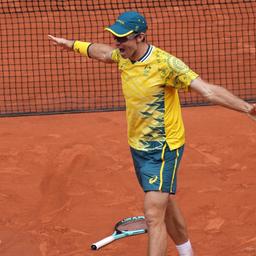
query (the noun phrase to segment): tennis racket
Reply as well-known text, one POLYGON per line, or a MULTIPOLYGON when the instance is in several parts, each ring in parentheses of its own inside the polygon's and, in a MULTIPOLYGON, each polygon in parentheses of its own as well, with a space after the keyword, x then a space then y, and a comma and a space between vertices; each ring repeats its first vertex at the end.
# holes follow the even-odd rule
POLYGON ((106 245, 118 239, 126 237, 131 236, 142 234, 147 232, 147 228, 144 216, 135 216, 137 217, 132 217, 126 218, 120 221, 115 225, 113 234, 99 241, 92 244, 91 247, 92 250, 97 250, 106 245))

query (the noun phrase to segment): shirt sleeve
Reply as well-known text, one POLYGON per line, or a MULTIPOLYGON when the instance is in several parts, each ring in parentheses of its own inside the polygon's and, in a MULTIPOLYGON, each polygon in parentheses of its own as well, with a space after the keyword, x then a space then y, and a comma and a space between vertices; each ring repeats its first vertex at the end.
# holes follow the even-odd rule
POLYGON ((199 75, 189 68, 184 62, 177 58, 171 55, 167 58, 167 60, 168 70, 165 83, 167 86, 171 86, 177 89, 183 89, 187 90, 193 80, 197 78, 199 75))

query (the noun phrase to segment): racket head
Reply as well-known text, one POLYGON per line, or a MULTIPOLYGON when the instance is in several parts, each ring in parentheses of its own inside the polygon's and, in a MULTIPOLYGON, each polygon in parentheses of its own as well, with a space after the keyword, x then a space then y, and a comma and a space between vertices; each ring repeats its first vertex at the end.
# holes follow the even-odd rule
POLYGON ((124 232, 128 231, 133 232, 131 231, 143 230, 146 234, 147 230, 147 226, 146 224, 145 217, 143 216, 135 216, 133 217, 129 217, 122 220, 118 222, 115 226, 115 230, 118 234, 124 232))

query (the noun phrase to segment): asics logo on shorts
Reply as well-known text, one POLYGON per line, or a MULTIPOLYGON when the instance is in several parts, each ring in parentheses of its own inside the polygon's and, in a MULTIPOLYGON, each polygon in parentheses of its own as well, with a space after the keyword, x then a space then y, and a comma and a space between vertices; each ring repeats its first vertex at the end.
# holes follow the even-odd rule
POLYGON ((156 176, 153 177, 149 179, 149 184, 153 184, 157 181, 158 177, 156 176))

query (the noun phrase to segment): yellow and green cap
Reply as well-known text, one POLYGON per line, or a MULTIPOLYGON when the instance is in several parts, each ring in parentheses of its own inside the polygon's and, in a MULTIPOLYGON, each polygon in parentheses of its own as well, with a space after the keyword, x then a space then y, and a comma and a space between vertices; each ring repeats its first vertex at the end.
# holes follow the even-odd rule
POLYGON ((145 18, 139 13, 135 11, 129 11, 122 13, 117 19, 114 24, 104 29, 119 37, 124 37, 132 33, 137 33, 146 32, 147 28, 147 23, 145 18))

